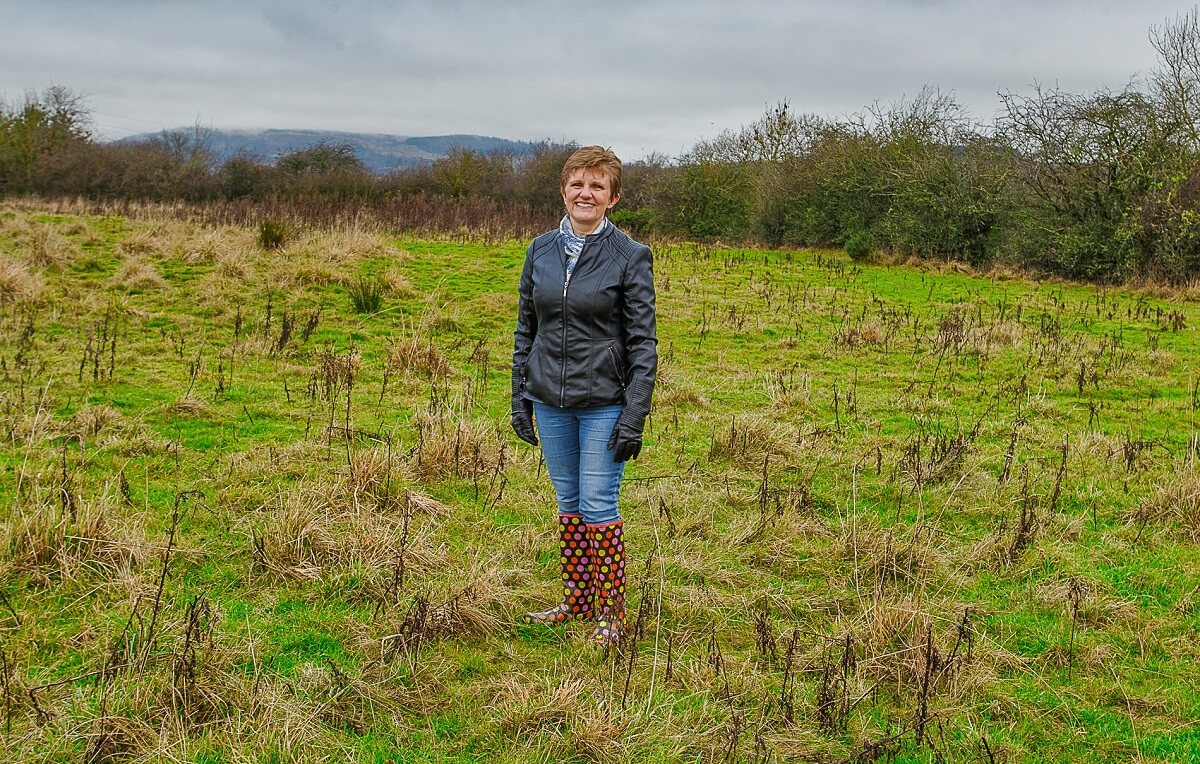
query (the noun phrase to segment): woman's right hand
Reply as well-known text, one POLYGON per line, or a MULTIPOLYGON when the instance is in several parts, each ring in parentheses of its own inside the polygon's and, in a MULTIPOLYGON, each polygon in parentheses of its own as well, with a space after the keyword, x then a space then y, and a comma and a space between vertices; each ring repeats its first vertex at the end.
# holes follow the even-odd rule
POLYGON ((514 398, 512 403, 511 420, 512 428, 519 439, 535 447, 539 445, 533 422, 533 402, 523 398, 514 398))

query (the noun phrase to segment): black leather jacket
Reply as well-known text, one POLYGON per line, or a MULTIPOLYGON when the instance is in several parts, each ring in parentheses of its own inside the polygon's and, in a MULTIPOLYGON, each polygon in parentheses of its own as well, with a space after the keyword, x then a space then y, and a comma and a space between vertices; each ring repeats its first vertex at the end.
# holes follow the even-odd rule
POLYGON ((570 279, 566 281, 566 255, 558 229, 535 238, 528 248, 520 280, 518 318, 514 335, 513 394, 560 407, 575 408, 624 403, 623 419, 644 420, 649 411, 657 369, 655 306, 651 251, 609 222, 601 232, 587 238, 570 279))

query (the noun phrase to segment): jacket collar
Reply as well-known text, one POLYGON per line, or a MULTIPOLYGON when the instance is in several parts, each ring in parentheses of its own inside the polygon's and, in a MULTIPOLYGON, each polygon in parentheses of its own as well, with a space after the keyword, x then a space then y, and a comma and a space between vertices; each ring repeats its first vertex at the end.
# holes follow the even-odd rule
POLYGON ((565 239, 569 238, 580 239, 587 241, 596 241, 606 237, 616 227, 606 215, 599 227, 599 231, 581 237, 574 234, 573 229, 570 228, 569 215, 564 215, 557 230, 560 236, 565 239))

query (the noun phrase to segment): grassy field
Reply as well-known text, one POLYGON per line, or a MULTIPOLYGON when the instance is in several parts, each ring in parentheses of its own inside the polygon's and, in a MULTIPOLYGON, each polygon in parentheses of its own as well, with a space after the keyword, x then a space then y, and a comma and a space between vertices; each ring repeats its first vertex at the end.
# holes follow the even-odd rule
POLYGON ((1125 290, 972 274, 955 267, 853 265, 841 253, 739 251, 688 245, 656 246, 661 371, 643 456, 629 468, 622 498, 628 537, 632 644, 610 655, 585 645, 583 624, 558 631, 514 625, 523 611, 551 604, 558 594, 553 496, 538 455, 508 432, 509 357, 523 242, 500 245, 406 240, 364 230, 290 231, 281 249, 263 250, 257 230, 70 214, 14 204, 0 209, 0 735, 11 761, 378 762, 1200 761, 1200 476, 1196 466, 1200 307, 1183 292, 1125 290))

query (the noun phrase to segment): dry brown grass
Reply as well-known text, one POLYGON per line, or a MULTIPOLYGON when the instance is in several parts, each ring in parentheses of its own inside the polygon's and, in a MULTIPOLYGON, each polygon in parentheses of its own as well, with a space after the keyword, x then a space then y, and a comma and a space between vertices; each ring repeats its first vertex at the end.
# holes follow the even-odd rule
POLYGON ((345 483, 350 500, 350 505, 359 508, 364 505, 377 506, 387 501, 396 494, 394 490, 403 474, 402 465, 398 460, 390 456, 384 448, 357 449, 349 454, 348 462, 345 468, 345 483))
POLYGON ((660 408, 679 407, 683 408, 702 407, 707 406, 707 401, 701 391, 693 387, 675 383, 660 378, 656 384, 654 399, 655 406, 660 408))
POLYGON ((252 532, 255 560, 260 569, 278 577, 298 581, 317 581, 355 569, 368 571, 367 588, 383 586, 383 581, 393 568, 401 547, 405 549, 407 567, 414 572, 428 570, 439 564, 441 555, 428 541, 429 528, 423 525, 411 530, 407 543, 402 543, 403 517, 368 511, 340 509, 338 497, 348 494, 344 486, 336 484, 316 487, 299 486, 280 498, 278 504, 258 529, 252 532))
POLYGON ((26 303, 35 301, 42 292, 45 286, 45 280, 40 274, 34 271, 25 263, 0 256, 0 305, 16 303, 26 303))
POLYGON ((329 231, 325 230, 314 231, 308 243, 313 247, 323 250, 331 260, 338 262, 355 262, 376 257, 395 256, 398 251, 395 246, 376 230, 363 226, 350 226, 329 231))
POLYGON ((1145 294, 1160 299, 1179 302, 1200 302, 1200 280, 1192 278, 1183 283, 1177 284, 1171 284, 1144 277, 1135 277, 1126 283, 1125 287, 1131 291, 1145 294))
POLYGON ((25 233, 18 238, 18 245, 30 263, 38 267, 60 268, 68 264, 78 256, 79 250, 67 239, 49 225, 34 223, 30 223, 25 233))
POLYGON ((133 259, 139 259, 144 256, 160 256, 166 253, 169 248, 170 236, 165 223, 157 223, 150 227, 138 229, 121 239, 117 248, 120 254, 136 256, 133 259))
MULTIPOLYGON (((281 257, 272 258, 273 265, 269 277, 272 283, 282 288, 311 285, 346 284, 352 282, 357 263, 367 259, 397 255, 397 250, 384 236, 363 227, 350 226, 333 230, 309 229, 288 244, 281 257)), ((404 279, 398 272, 388 278, 399 289, 405 289, 404 279)))
MULTIPOLYGON (((390 673, 384 664, 372 664, 364 667, 361 674, 341 667, 330 660, 321 665, 307 664, 298 671, 296 684, 301 693, 309 698, 323 722, 336 728, 350 730, 360 735, 368 734, 384 717, 394 724, 398 722, 406 706, 417 705, 418 694, 402 686, 398 678, 390 673)), ((296 720, 306 724, 310 719, 300 718, 296 720)))
POLYGON ((536 684, 525 683, 513 674, 500 681, 496 707, 497 721, 506 737, 524 741, 546 733, 553 738, 556 748, 562 755, 581 756, 591 762, 613 762, 622 760, 623 747, 621 743, 623 725, 614 720, 591 695, 587 681, 581 678, 565 678, 560 681, 547 680, 536 684))
POLYGON ((217 263, 224 257, 241 255, 252 250, 255 244, 251 229, 227 226, 217 227, 204 227, 192 224, 173 226, 170 247, 173 254, 188 264, 209 263, 217 263))
POLYGON ((394 344, 389 348, 387 362, 389 373, 402 372, 414 373, 426 377, 443 377, 452 373, 453 369, 446 357, 432 340, 423 341, 414 337, 394 344))
POLYGON ((918 531, 912 534, 912 538, 898 538, 889 530, 859 527, 855 528, 844 526, 840 537, 843 560, 858 564, 862 584, 869 584, 872 588, 898 582, 911 582, 937 576, 944 567, 944 559, 937 549, 930 544, 927 536, 918 531))
POLYGON ((1140 525, 1150 521, 1161 524, 1194 542, 1200 541, 1200 475, 1192 468, 1183 466, 1164 480, 1155 493, 1145 499, 1135 508, 1126 513, 1127 520, 1131 523, 1140 525))
POLYGON ((778 421, 752 415, 731 419, 727 426, 714 432, 710 444, 709 459, 733 461, 746 466, 761 468, 765 457, 790 457, 795 451, 796 435, 790 426, 778 421))
POLYGON ((426 412, 419 413, 414 419, 418 435, 418 442, 410 459, 410 467, 418 478, 425 481, 440 482, 450 478, 467 478, 488 481, 504 457, 506 441, 492 421, 426 412))
POLYGON ((177 415, 187 417, 198 417, 207 413, 209 409, 208 404, 201 400, 190 395, 179 399, 170 405, 170 411, 177 415))
POLYGON ((1011 320, 989 324, 984 330, 982 344, 992 349, 1003 349, 1018 346, 1023 342, 1027 329, 1025 325, 1019 322, 1011 320))
POLYGON ((285 267, 274 269, 271 274, 272 282, 290 287, 315 286, 325 286, 333 284, 345 283, 350 278, 347 272, 333 263, 323 258, 309 254, 300 254, 285 267))
POLYGON ((1064 623, 1068 623, 1075 611, 1079 624, 1094 628, 1103 628, 1107 626, 1131 623, 1137 614, 1137 606, 1133 603, 1115 596, 1108 585, 1103 582, 1079 576, 1054 578, 1040 582, 1033 589, 1031 599, 1043 607, 1062 611, 1064 623))
POLYGON ((299 581, 317 581, 326 567, 337 564, 345 559, 332 530, 334 519, 330 517, 319 496, 312 491, 291 491, 283 500, 278 510, 272 514, 255 541, 256 562, 270 572, 278 576, 299 581))
POLYGON ((153 263, 138 257, 125 257, 111 281, 113 285, 123 289, 137 291, 162 289, 166 287, 167 283, 153 263))
POLYGON ((74 518, 66 508, 42 504, 20 509, 0 525, 0 550, 4 550, 5 564, 11 571, 33 573, 40 577, 74 577, 85 571, 103 574, 108 577, 126 576, 152 552, 139 525, 131 522, 118 511, 119 500, 110 492, 89 498, 74 497, 74 518))
POLYGON ((60 227, 60 232, 69 236, 73 236, 90 237, 92 234, 92 230, 85 220, 76 218, 65 224, 60 227))
POLYGON ((381 278, 382 282, 392 296, 402 299, 408 299, 416 296, 417 292, 409 278, 396 267, 393 266, 385 270, 381 278))
POLYGON ((859 325, 846 325, 837 337, 839 344, 852 348, 862 345, 873 347, 881 347, 886 339, 886 330, 876 321, 867 321, 859 325))
POLYGON ((914 697, 927 676, 930 682, 929 695, 957 698, 967 695, 992 680, 995 663, 1007 660, 1000 650, 976 643, 976 627, 970 624, 964 632, 960 632, 964 611, 960 608, 943 604, 941 613, 930 609, 932 603, 907 595, 876 597, 851 631, 851 640, 859 646, 855 679, 865 689, 875 683, 891 687, 900 697, 914 697), (927 643, 932 636, 932 651, 927 643))
POLYGON ((301 440, 277 446, 255 449, 234 454, 230 459, 231 487, 243 486, 266 475, 293 480, 299 480, 310 474, 313 463, 319 463, 328 452, 327 447, 323 444, 307 440, 301 440))
POLYGON ((85 744, 84 761, 89 763, 116 762, 132 760, 151 751, 158 736, 151 721, 143 716, 111 714, 91 719, 87 731, 80 736, 85 744))
POLYGON ((249 282, 256 276, 257 272, 249 257, 244 251, 236 250, 229 250, 218 253, 215 258, 215 266, 214 273, 217 278, 239 282, 249 282))
POLYGON ((105 404, 98 404, 85 406, 76 411, 69 422, 67 428, 69 433, 80 438, 88 439, 115 428, 119 428, 123 418, 120 410, 105 404))

